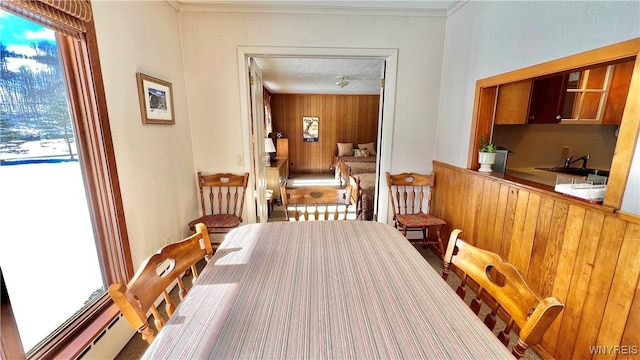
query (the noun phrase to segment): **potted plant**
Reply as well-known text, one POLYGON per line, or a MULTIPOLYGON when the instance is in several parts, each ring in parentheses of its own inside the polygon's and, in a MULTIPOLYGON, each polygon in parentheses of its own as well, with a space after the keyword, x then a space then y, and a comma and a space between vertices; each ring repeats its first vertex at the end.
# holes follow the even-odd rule
POLYGON ((496 153, 496 147, 493 143, 488 143, 484 133, 481 137, 481 145, 478 152, 478 161, 480 165, 479 172, 492 172, 491 164, 492 165, 495 163, 496 153))

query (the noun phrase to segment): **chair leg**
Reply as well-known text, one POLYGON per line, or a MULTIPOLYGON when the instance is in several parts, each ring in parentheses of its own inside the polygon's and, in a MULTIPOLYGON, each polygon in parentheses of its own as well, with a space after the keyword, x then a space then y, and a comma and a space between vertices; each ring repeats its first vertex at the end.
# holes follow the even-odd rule
POLYGON ((423 244, 423 248, 427 248, 429 243, 429 241, 427 237, 427 228, 423 228, 422 230, 423 234, 423 241, 422 239, 423 244))
POLYGON ((436 233, 439 246, 441 254, 441 258, 444 258, 445 252, 445 248, 444 243, 441 236, 441 230, 440 228, 436 228, 436 233))

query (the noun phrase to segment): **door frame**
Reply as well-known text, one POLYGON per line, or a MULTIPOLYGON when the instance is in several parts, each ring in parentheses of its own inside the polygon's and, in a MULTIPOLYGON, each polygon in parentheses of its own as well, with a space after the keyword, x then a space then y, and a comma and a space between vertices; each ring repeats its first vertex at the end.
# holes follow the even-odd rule
MULTIPOLYGON (((382 112, 379 116, 379 126, 380 130, 378 134, 379 153, 379 172, 376 180, 377 216, 377 221, 387 223, 388 215, 389 199, 385 196, 380 196, 382 187, 387 185, 382 181, 384 173, 390 169, 395 112, 395 103, 398 49, 390 48, 328 48, 306 47, 238 46, 237 51, 242 127, 243 151, 244 159, 251 159, 243 165, 250 176, 249 182, 252 190, 256 175, 263 178, 265 174, 258 174, 250 165, 259 155, 252 150, 251 141, 251 116, 250 89, 248 59, 254 57, 346 58, 365 58, 385 60, 384 93, 382 112)), ((256 223, 256 205, 254 201, 247 201, 247 213, 248 223, 256 223)), ((266 222, 266 217, 260 216, 261 222, 266 222)))

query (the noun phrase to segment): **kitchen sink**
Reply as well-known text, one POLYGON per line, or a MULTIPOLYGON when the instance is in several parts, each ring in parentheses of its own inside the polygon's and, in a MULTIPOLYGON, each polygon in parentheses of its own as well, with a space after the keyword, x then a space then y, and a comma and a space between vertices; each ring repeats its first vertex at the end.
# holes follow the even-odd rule
POLYGON ((537 169, 570 175, 581 176, 596 175, 608 177, 610 172, 608 170, 604 170, 589 168, 560 167, 553 167, 549 168, 537 168, 537 169))

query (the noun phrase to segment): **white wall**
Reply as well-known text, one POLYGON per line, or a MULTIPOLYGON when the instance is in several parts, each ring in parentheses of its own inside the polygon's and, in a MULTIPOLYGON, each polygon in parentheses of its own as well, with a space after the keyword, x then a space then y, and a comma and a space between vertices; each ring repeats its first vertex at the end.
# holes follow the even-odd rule
MULTIPOLYGON (((469 1, 447 18, 437 131, 436 160, 466 167, 470 134, 475 82, 480 79, 626 40, 640 37, 640 1, 617 2, 613 1, 469 1)), ((625 198, 635 191, 635 199, 639 198, 637 191, 639 187, 637 181, 628 183, 625 198)), ((640 171, 640 165, 636 164, 633 171, 640 171)))
POLYGON ((131 1, 93 1, 93 7, 104 83, 127 227, 134 267, 168 241, 175 242, 188 234, 187 222, 200 215, 196 184, 183 66, 179 19, 176 10, 164 1, 135 2, 131 1), (173 90, 176 125, 143 125, 141 121, 136 81, 136 71, 173 83, 173 90))
POLYGON ((185 70, 194 145, 195 170, 210 171, 216 170, 240 172, 248 168, 236 165, 236 155, 243 152, 242 123, 238 76, 237 46, 383 48, 398 48, 398 61, 395 124, 393 131, 392 171, 414 170, 423 171, 430 169, 434 153, 435 132, 444 34, 444 17, 374 16, 306 14, 248 13, 190 13, 181 11, 182 39, 184 48, 185 70))

